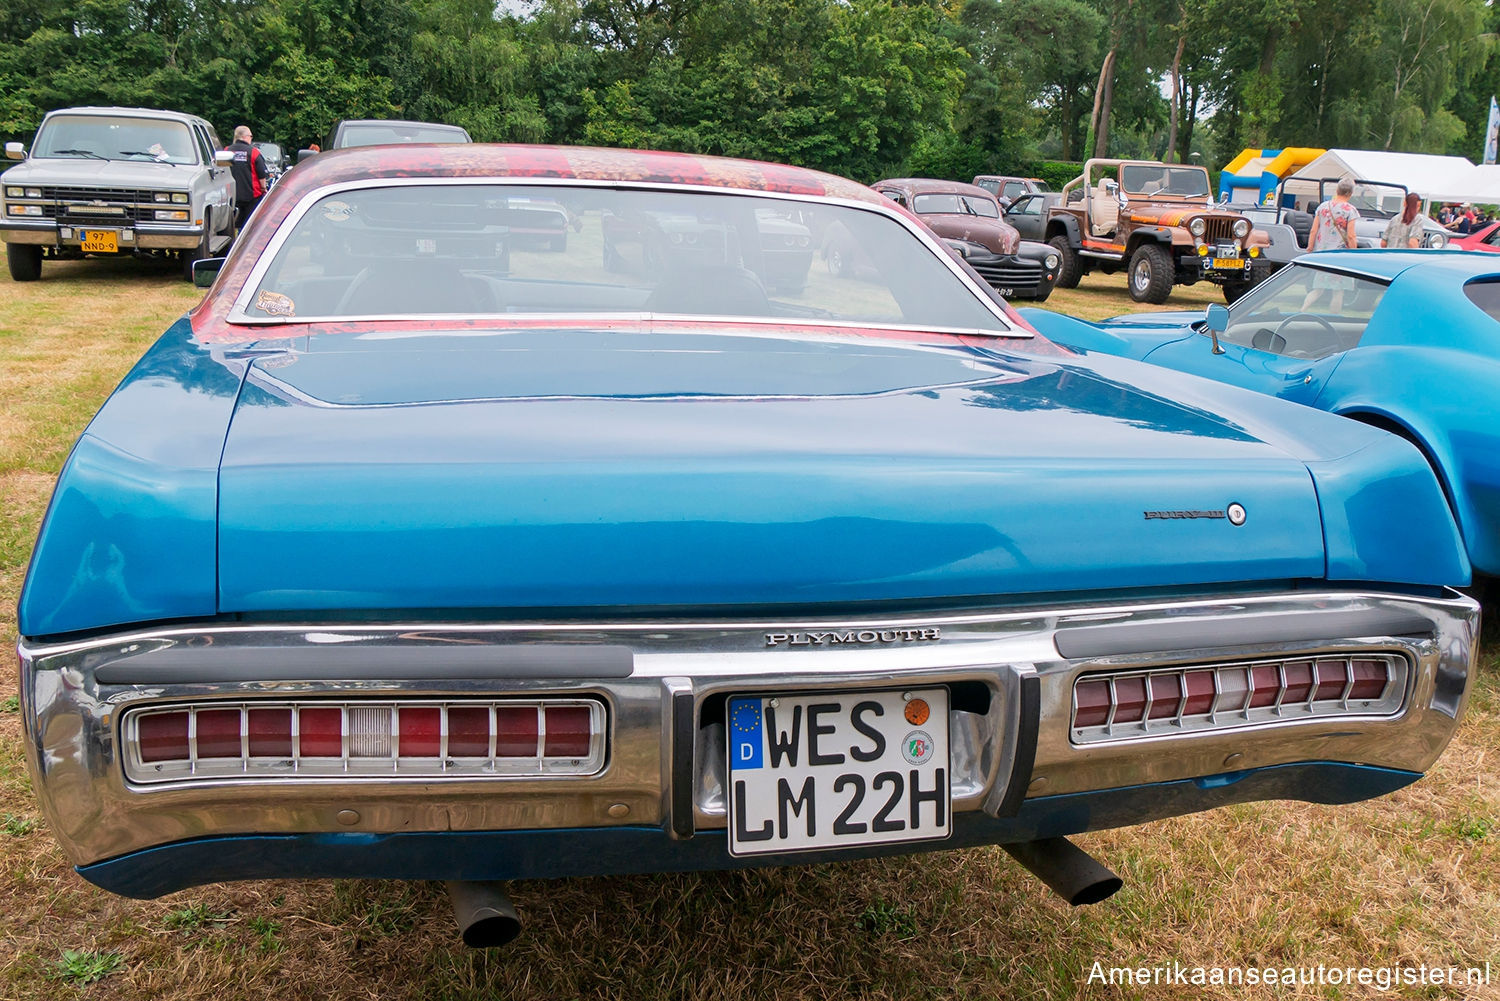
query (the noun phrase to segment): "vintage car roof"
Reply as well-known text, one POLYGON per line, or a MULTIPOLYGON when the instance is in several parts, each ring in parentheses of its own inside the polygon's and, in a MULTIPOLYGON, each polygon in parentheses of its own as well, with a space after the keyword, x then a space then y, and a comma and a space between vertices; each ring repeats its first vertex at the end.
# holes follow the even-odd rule
POLYGON ((1500 262, 1492 255, 1462 250, 1400 249, 1371 249, 1365 249, 1319 252, 1314 256, 1301 258, 1299 262, 1314 266, 1321 265, 1390 281, 1411 268, 1421 268, 1425 271, 1438 270, 1473 277, 1500 273, 1500 262))
POLYGON ((938 193, 955 193, 980 197, 993 201, 995 197, 991 192, 972 184, 938 179, 922 178, 898 178, 879 181, 875 185, 888 185, 904 187, 913 194, 938 193))

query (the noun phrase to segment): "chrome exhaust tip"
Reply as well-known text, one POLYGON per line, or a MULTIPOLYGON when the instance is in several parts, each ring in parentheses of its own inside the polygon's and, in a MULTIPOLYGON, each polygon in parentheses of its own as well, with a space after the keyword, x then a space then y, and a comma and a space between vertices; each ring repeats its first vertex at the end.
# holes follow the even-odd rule
POLYGON ((489 948, 507 945, 519 936, 521 928, 520 921, 512 902, 504 890, 504 883, 491 881, 447 881, 446 885, 463 942, 471 948, 489 948))

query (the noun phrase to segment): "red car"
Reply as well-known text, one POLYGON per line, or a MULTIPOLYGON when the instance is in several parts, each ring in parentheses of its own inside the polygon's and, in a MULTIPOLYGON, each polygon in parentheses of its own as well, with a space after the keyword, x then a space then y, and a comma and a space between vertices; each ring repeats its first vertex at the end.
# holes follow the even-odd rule
POLYGON ((1487 224, 1488 225, 1460 238, 1452 240, 1448 246, 1453 249, 1474 250, 1495 253, 1500 253, 1500 221, 1487 224))

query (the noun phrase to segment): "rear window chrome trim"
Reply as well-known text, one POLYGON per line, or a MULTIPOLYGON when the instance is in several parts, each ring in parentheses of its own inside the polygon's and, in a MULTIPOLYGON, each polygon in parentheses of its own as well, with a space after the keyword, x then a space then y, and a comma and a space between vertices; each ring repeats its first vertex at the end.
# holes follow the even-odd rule
MULTIPOLYGON (((421 315, 312 317, 302 318, 257 317, 247 314, 251 298, 291 233, 316 203, 326 197, 348 191, 381 188, 448 186, 496 186, 619 189, 739 196, 826 206, 832 205, 869 212, 895 221, 923 243, 1003 326, 999 331, 980 331, 984 336, 1030 338, 1035 335, 1012 322, 984 289, 978 286, 936 237, 899 212, 880 205, 833 196, 788 193, 695 184, 592 179, 491 176, 440 177, 397 177, 347 181, 320 187, 305 194, 285 217, 256 261, 229 310, 226 321, 237 326, 282 326, 290 323, 400 321, 439 319, 457 321, 500 318, 513 319, 524 314, 497 313, 421 315)), ((928 331, 930 326, 901 324, 884 326, 853 320, 823 321, 838 327, 928 331)), ((722 319, 748 323, 807 322, 800 318, 735 316, 722 319)), ((556 320, 573 314, 546 313, 534 315, 556 320)))

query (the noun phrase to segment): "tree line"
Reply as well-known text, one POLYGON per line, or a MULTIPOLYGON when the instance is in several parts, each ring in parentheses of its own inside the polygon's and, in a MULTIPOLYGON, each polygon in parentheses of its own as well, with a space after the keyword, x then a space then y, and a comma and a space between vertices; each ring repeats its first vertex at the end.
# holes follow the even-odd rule
POLYGON ((235 124, 251 124, 259 138, 297 148, 319 140, 338 119, 396 117, 461 124, 479 141, 555 142, 659 148, 790 162, 868 181, 899 173, 956 177, 1028 169, 1044 159, 1078 160, 1093 155, 1167 157, 1220 165, 1245 146, 1327 146, 1480 155, 1490 95, 1500 89, 1500 7, 1481 0, 530 0, 496 8, 494 0, 7 0, 0 12, 0 134, 27 139, 50 108, 86 104, 165 107, 198 113, 227 135, 235 124))

